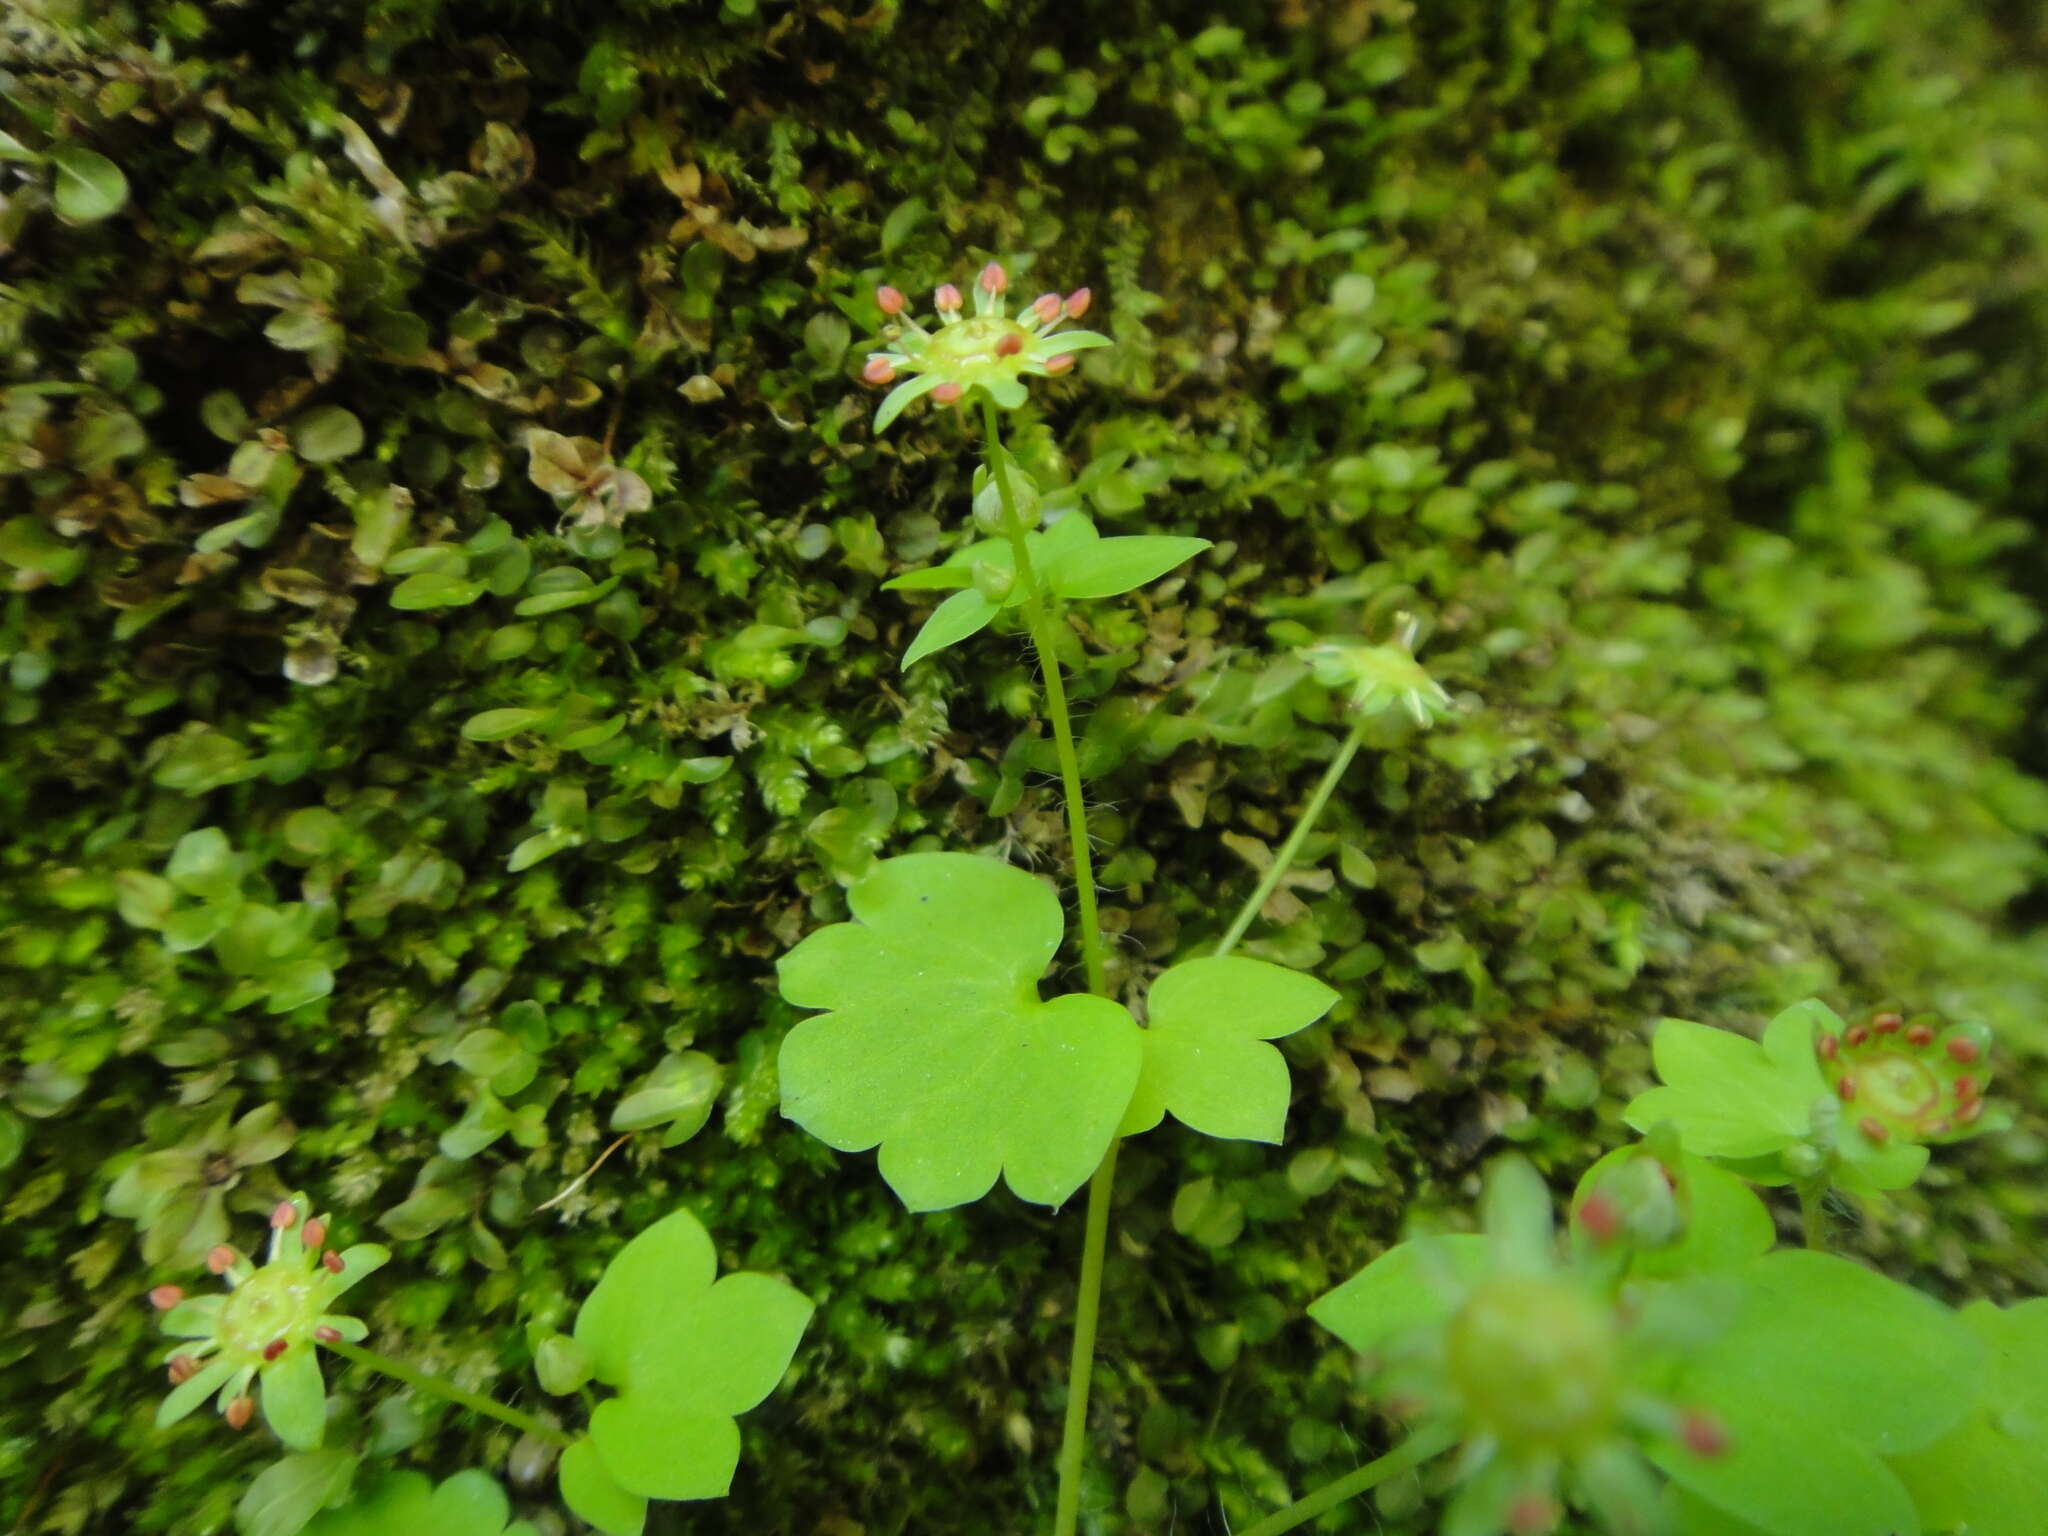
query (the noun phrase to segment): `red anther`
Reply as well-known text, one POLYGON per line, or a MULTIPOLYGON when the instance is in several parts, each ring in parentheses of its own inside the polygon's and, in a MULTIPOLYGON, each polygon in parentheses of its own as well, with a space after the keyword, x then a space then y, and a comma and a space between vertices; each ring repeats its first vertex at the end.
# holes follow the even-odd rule
POLYGON ((1838 1081, 1836 1086, 1839 1097, 1845 1102, 1849 1102, 1854 1099, 1856 1091, 1856 1080, 1850 1076, 1845 1076, 1838 1081))
POLYGON ((279 1337, 266 1345, 262 1353, 262 1357, 265 1362, 273 1362, 282 1356, 288 1348, 288 1340, 279 1337))
POLYGON ((1935 1034, 1933 1028, 1925 1024, 1915 1024, 1906 1029, 1905 1036, 1908 1043, 1916 1047, 1924 1047, 1932 1043, 1935 1034))
POLYGON ((1872 1141, 1881 1143, 1888 1140, 1890 1131, 1882 1122, 1871 1116, 1863 1116, 1858 1123, 1858 1127, 1865 1136, 1872 1141))
POLYGON ((1952 1122, 1946 1117, 1940 1117, 1926 1124, 1922 1129, 1923 1136, 1931 1138, 1948 1134, 1953 1128, 1952 1122))
POLYGON ((302 1241, 308 1250, 317 1251, 324 1245, 327 1229, 324 1221, 316 1217, 307 1221, 302 1232, 302 1241))
POLYGON ((1729 1450, 1729 1437, 1725 1428, 1714 1414, 1698 1409, 1688 1409, 1682 1414, 1679 1427, 1679 1438, 1689 1451, 1703 1458, 1719 1458, 1729 1450))
POLYGON ((962 306, 962 296, 955 285, 948 283, 940 286, 935 290, 935 308, 944 313, 957 313, 962 306))
POLYGON ((1844 1043, 1852 1048, 1861 1046, 1869 1037, 1870 1031, 1867 1025, 1857 1024, 1849 1027, 1844 1034, 1844 1043))
POLYGON ((1965 1037, 1955 1037, 1946 1042, 1945 1049, 1950 1058, 1959 1064, 1968 1065, 1975 1063, 1981 1055, 1980 1047, 1973 1041, 1965 1037))
POLYGON ((963 387, 955 381, 946 381, 936 386, 932 392, 932 397, 937 403, 948 404, 956 402, 962 397, 963 387))
POLYGON ((1082 287, 1070 294, 1065 301, 1065 312, 1069 318, 1079 319, 1086 314, 1092 302, 1092 291, 1086 287, 1082 287))
POLYGON ((332 1343, 340 1341, 342 1337, 340 1331, 330 1326, 322 1325, 313 1330, 315 1339, 324 1343, 332 1343))
POLYGON ((270 1219, 271 1228, 280 1230, 289 1229, 299 1222, 299 1211, 292 1201, 280 1201, 273 1210, 270 1219))
POLYGON ((1979 1086, 1973 1077, 1966 1075, 1954 1079, 1953 1090, 1958 1100, 1966 1102, 1979 1096, 1979 1086))
POLYGON ((1046 372, 1055 376, 1063 374, 1071 370, 1074 364, 1074 356, 1070 354, 1061 354, 1048 359, 1045 364, 1046 372))
POLYGON ((183 1384, 197 1374, 201 1364, 198 1359, 188 1354, 179 1354, 172 1357, 168 1363, 167 1373, 170 1384, 175 1387, 183 1384))
POLYGON ((245 1394, 234 1398, 224 1411, 224 1418, 231 1429, 242 1430, 252 1421, 255 1405, 252 1396, 245 1394))
POLYGON ((148 1294, 151 1305, 161 1311, 168 1311, 182 1300, 184 1295, 182 1288, 174 1284, 164 1284, 153 1288, 148 1294))
POLYGON ((1058 293, 1045 293, 1033 301, 1032 311, 1041 324, 1049 325, 1059 320, 1064 305, 1058 293))
POLYGON ((1839 1041, 1833 1033, 1823 1033, 1819 1038, 1817 1045, 1818 1054, 1824 1059, 1832 1060, 1837 1057, 1839 1049, 1839 1041))
POLYGON ((1903 1020, 1900 1015, 1893 1013, 1876 1014, 1871 1021, 1873 1030, 1879 1034, 1889 1034, 1897 1032, 1903 1025, 1903 1020))
POLYGON ((334 1274, 341 1274, 344 1269, 344 1262, 341 1255, 337 1252, 330 1250, 322 1255, 321 1261, 325 1269, 334 1274))
POLYGON ((1621 1223, 1620 1213, 1613 1199, 1603 1191, 1590 1195, 1579 1208, 1577 1219, 1582 1227, 1598 1242, 1604 1244, 1612 1241, 1619 1231, 1621 1223))
POLYGON ((1544 1494, 1528 1493, 1517 1497, 1510 1505, 1507 1514, 1507 1528, 1512 1536, 1542 1536, 1553 1529, 1557 1516, 1557 1509, 1553 1500, 1544 1494))
POLYGON ((875 292, 876 301, 882 313, 886 316, 894 317, 903 311, 906 301, 901 291, 890 285, 880 285, 875 292))
POLYGON ((872 385, 885 385, 895 381, 896 371, 893 364, 888 358, 877 356, 869 359, 862 372, 863 380, 872 385))
POLYGON ((998 341, 994 351, 998 357, 1008 357, 1015 356, 1023 350, 1023 336, 1014 331, 1005 333, 998 341))
POLYGON ((1965 1125, 1972 1124, 1982 1117, 1985 1109, 1985 1101, 1978 1099, 1959 1107, 1955 1117, 1958 1122, 1965 1125))
POLYGON ((239 1262, 239 1257, 235 1250, 225 1245, 217 1245, 208 1252, 206 1259, 206 1268, 215 1275, 224 1275, 239 1262))
POLYGON ((1008 277, 1003 267, 995 261, 989 261, 978 275, 977 283, 982 290, 992 295, 999 295, 1005 292, 1008 286, 1008 277))

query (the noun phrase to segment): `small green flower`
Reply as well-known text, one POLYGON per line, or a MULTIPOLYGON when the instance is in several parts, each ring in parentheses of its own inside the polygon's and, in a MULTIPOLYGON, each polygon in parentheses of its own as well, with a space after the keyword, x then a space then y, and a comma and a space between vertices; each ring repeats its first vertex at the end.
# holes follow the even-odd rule
POLYGON ((1086 287, 1064 297, 1048 292, 1019 309, 1012 319, 1001 302, 1009 280, 1001 264, 991 261, 982 270, 973 289, 973 313, 963 313, 962 295, 949 283, 935 290, 936 325, 928 329, 908 312, 904 295, 892 286, 878 288, 876 298, 885 318, 886 349, 869 355, 862 377, 876 387, 893 383, 902 375, 911 375, 886 396, 876 414, 875 431, 883 431, 911 401, 929 392, 938 403, 960 402, 970 391, 980 390, 1000 408, 1014 408, 1025 403, 1025 378, 1068 372, 1078 351, 1112 344, 1109 338, 1094 331, 1058 331, 1061 322, 1085 315, 1093 299, 1086 287))
POLYGON ((1361 715, 1375 715, 1400 705, 1421 728, 1451 715, 1456 708, 1450 695, 1413 656, 1419 626, 1414 618, 1403 615, 1394 643, 1375 646, 1326 640, 1303 648, 1297 653, 1309 665, 1318 683, 1342 695, 1349 710, 1361 715))
POLYGON ((1458 1536, 1539 1536, 1561 1522, 1567 1502, 1586 1508, 1610 1532, 1641 1533, 1660 1529, 1660 1478, 1641 1448, 1673 1442, 1702 1457, 1722 1454, 1726 1439, 1712 1415, 1666 1402, 1657 1388, 1679 1351, 1696 1337, 1685 1307, 1641 1307, 1618 1298, 1613 1268, 1560 1254, 1548 1190, 1527 1162, 1509 1157, 1492 1167, 1482 1198, 1480 1235, 1427 1238, 1401 1244, 1309 1309, 1312 1316, 1370 1359, 1385 1400, 1421 1434, 1454 1438, 1450 1493, 1441 1528, 1458 1536))
POLYGON ((184 1341, 166 1357, 173 1389, 159 1407, 156 1424, 163 1428, 185 1417, 209 1395, 217 1393, 219 1409, 233 1428, 245 1427, 257 1406, 250 1388, 261 1380, 261 1407, 267 1423, 285 1444, 299 1451, 318 1448, 325 1424, 324 1387, 316 1352, 318 1342, 361 1340, 368 1330, 360 1320, 332 1313, 330 1307, 348 1289, 388 1261, 389 1252, 378 1244, 359 1244, 343 1252, 324 1251, 325 1219, 305 1217, 306 1197, 296 1194, 273 1211, 270 1256, 260 1268, 224 1245, 207 1255, 206 1267, 227 1281, 228 1294, 187 1298, 177 1286, 162 1286, 151 1292, 151 1302, 164 1311, 163 1331, 184 1341))
POLYGON ((1859 1133, 1878 1144, 1894 1137, 1924 1146, 1966 1139, 2007 1122, 2006 1115, 1988 1112, 1983 1092, 1990 1074, 1988 1028, 1971 1024, 1942 1029, 1934 1015, 1922 1015, 1908 1022, 1896 1013, 1878 1013, 1867 1022, 1821 1033, 1815 1044, 1822 1073, 1841 1102, 1845 1120, 1852 1120, 1859 1133))

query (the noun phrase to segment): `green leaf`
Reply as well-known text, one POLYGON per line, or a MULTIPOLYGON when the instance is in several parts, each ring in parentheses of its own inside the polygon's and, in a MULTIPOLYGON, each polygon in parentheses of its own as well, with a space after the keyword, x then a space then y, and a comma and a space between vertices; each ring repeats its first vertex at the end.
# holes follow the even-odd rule
POLYGON ((833 1010, 800 1023, 786 1036, 779 1055, 784 1114, 839 1151, 861 1151, 879 1145, 881 1173, 911 1210, 940 1209, 978 1199, 1001 1175, 1022 1199, 1058 1206, 1085 1182, 1104 1154, 1137 1084, 1142 1052, 1138 1028, 1120 1004, 1081 994, 1041 1002, 1036 984, 1059 945, 1063 926, 1059 902, 1040 881, 1000 861, 961 854, 923 853, 883 861, 848 893, 855 920, 813 933, 779 963, 782 995, 796 1006, 833 1010))
POLYGON ((1168 1111, 1193 1129, 1214 1137, 1280 1142, 1292 1083, 1285 1059, 1267 1041, 1293 1033, 1323 1017, 1338 995, 1315 978, 1268 962, 1232 956, 1201 958, 1170 968, 1153 983, 1149 996, 1149 1025, 1141 1034, 1144 1056, 1140 1078, 1120 1131, 1128 1137, 1152 1129, 1168 1111))
POLYGON ((520 617, 536 617, 596 602, 606 596, 619 585, 620 578, 614 576, 601 583, 594 583, 585 571, 574 567, 553 567, 534 577, 532 593, 515 605, 515 614, 520 617))
POLYGON ((723 1079, 723 1070, 715 1060, 702 1052, 692 1051, 666 1056, 614 1107, 609 1126, 614 1131, 635 1131, 663 1125, 671 1127, 663 1145, 678 1145, 708 1122, 723 1079))
POLYGON ((550 711, 521 708, 502 708, 484 711, 469 718, 460 731, 465 739, 478 742, 494 742, 504 740, 533 728, 550 717, 550 711))
POLYGON ((1477 1234, 1449 1234, 1405 1241, 1379 1256, 1348 1281, 1308 1306, 1308 1315, 1358 1353, 1372 1354, 1404 1332, 1446 1320, 1458 1298, 1457 1281, 1477 1281, 1486 1271, 1489 1239, 1477 1234))
POLYGON ((221 899, 233 895, 239 887, 239 873, 231 846, 224 831, 208 826, 185 833, 174 847, 163 873, 171 883, 186 894, 205 899, 221 899))
POLYGON ((241 1536, 294 1536, 323 1509, 347 1492, 359 1460, 352 1452, 334 1449, 289 1455, 257 1475, 246 1489, 236 1508, 236 1523, 241 1536))
POLYGON ((532 1529, 522 1521, 508 1527, 509 1503, 501 1486, 488 1472, 473 1468, 452 1475, 436 1489, 423 1474, 409 1470, 386 1473, 369 1484, 349 1505, 322 1516, 308 1530, 308 1536, 512 1536, 532 1529))
POLYGON ((67 222, 78 224, 97 222, 115 214, 128 199, 128 185, 124 174, 114 162, 94 151, 75 145, 60 145, 52 149, 49 157, 55 169, 53 200, 59 216, 67 222))
POLYGON ((973 571, 962 566, 942 565, 909 572, 883 583, 884 590, 948 590, 969 586, 973 580, 973 571))
POLYGON ((1930 1298, 1842 1258, 1795 1249, 1766 1255, 1733 1274, 1745 1287, 1741 1307, 1728 1327, 1690 1355, 1670 1388, 1673 1400, 1704 1406, 1720 1416, 1732 1445, 1723 1456, 1704 1460, 1670 1444, 1653 1449, 1652 1458, 1691 1494, 1779 1536, 1841 1531, 1844 1536, 1910 1536, 1921 1528, 1906 1489, 1879 1457, 1920 1450, 1954 1427, 1971 1406, 1983 1345, 1952 1313, 1930 1298))
POLYGON ((740 1432, 733 1418, 689 1414, 670 1402, 652 1394, 628 1393, 600 1404, 592 1415, 590 1437, 608 1471, 623 1490, 648 1498, 687 1500, 719 1498, 728 1494, 740 1453, 740 1432))
POLYGON ((421 571, 404 579, 390 592, 389 601, 394 610, 417 611, 466 605, 476 601, 485 591, 485 582, 438 571, 421 571))
POLYGON ((558 1469, 558 1483, 563 1500, 577 1517, 609 1536, 642 1536, 648 1500, 622 1489, 607 1470, 588 1437, 577 1440, 563 1452, 558 1469))
POLYGON ((716 1252, 702 1224, 686 1210, 678 1210, 637 1235, 615 1255, 579 1312, 573 1332, 576 1340, 591 1351, 596 1378, 616 1387, 626 1380, 631 1349, 642 1310, 662 1303, 664 1297, 690 1295, 710 1290, 716 1269, 716 1252))
POLYGON ((788 1285, 764 1275, 743 1272, 726 1275, 695 1300, 670 1291, 661 1306, 640 1317, 629 1351, 625 1386, 627 1396, 653 1396, 690 1416, 729 1417, 751 1410, 770 1394, 785 1373, 814 1309, 812 1302, 788 1285))
POLYGON ((1058 597, 1081 600, 1116 596, 1148 584, 1211 546, 1210 541, 1198 538, 1159 536, 1128 536, 1098 539, 1057 558, 1045 572, 1045 580, 1058 597))
POLYGON ((317 959, 308 957, 295 960, 275 970, 264 978, 267 1011, 274 1014, 289 1012, 331 995, 335 979, 333 970, 317 959))
POLYGON ((1770 1023, 1761 1045, 1733 1033, 1677 1019, 1662 1020, 1653 1039, 1653 1060, 1665 1085, 1636 1096, 1623 1113, 1628 1124, 1643 1132, 1668 1119, 1676 1125, 1685 1149, 1709 1157, 1754 1158, 1776 1153, 1809 1133, 1814 1103, 1829 1094, 1818 1065, 1813 1042, 1817 1027, 1840 1029, 1840 1021, 1820 1003, 1807 1001, 1783 1012, 1770 1023))
POLYGON ((338 405, 322 405, 304 412, 289 424, 288 432, 293 449, 305 460, 312 463, 329 463, 348 457, 360 451, 365 439, 361 422, 353 413, 338 405))
POLYGON ((1958 1318, 1986 1347, 1986 1364, 1977 1401, 1957 1429, 1922 1450, 1892 1460, 1929 1528, 1967 1530, 1971 1536, 2037 1536, 2041 1526, 2043 1489, 2048 1489, 2048 1297, 2002 1309, 1982 1300, 1963 1308, 1958 1318))
POLYGON ((883 400, 876 415, 872 431, 878 434, 885 430, 908 405, 943 382, 943 376, 937 373, 924 373, 916 376, 897 385, 883 400))
POLYGON ((904 654, 901 665, 905 669, 927 656, 969 637, 988 625, 999 611, 999 606, 977 591, 970 589, 957 592, 939 605, 928 618, 904 654))
POLYGON ((309 1342, 292 1346, 276 1361, 261 1368, 258 1398, 265 1420, 283 1443, 294 1450, 317 1450, 324 1434, 326 1415, 324 1388, 316 1350, 309 1342))

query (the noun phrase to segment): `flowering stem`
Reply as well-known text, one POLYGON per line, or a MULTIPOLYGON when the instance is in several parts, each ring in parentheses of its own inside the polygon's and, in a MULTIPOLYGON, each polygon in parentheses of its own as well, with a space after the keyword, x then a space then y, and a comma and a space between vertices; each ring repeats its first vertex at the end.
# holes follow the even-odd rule
POLYGON ((1354 725, 1308 801, 1288 837, 1274 857, 1214 953, 1218 956, 1230 955, 1292 865, 1337 786, 1362 745, 1366 720, 1363 716, 1354 725))
POLYGON ((1800 1205, 1805 1246, 1816 1251, 1825 1251, 1829 1248, 1824 1200, 1826 1181, 1824 1176, 1818 1179, 1799 1181, 1796 1186, 1800 1205))
POLYGON ((321 1346, 348 1360, 391 1377, 407 1385, 490 1417, 561 1447, 570 1445, 573 1439, 564 1432, 533 1417, 502 1405, 490 1398, 467 1390, 394 1359, 343 1341, 322 1341, 321 1346))
POLYGON ((1245 1529, 1239 1536, 1281 1536, 1330 1509, 1438 1455, 1455 1443, 1456 1436, 1448 1430, 1438 1429, 1415 1435, 1391 1452, 1322 1487, 1301 1500, 1245 1529))
MULTIPOLYGON (((1038 657, 1061 774, 1075 874, 1080 939, 1089 992, 1107 996, 1103 945, 1081 773, 1045 590, 1032 562, 1000 438, 999 422, 993 402, 984 398, 983 411, 989 463, 1003 511, 1006 534, 1013 553, 1016 579, 1024 585, 1023 613, 1038 657)), ((1059 1453, 1054 1536, 1073 1536, 1077 1528, 1088 1407, 1099 1319, 1109 1215, 1119 1143, 1114 1136, 1088 1185, 1081 1266, 1062 1438, 1059 1453)))

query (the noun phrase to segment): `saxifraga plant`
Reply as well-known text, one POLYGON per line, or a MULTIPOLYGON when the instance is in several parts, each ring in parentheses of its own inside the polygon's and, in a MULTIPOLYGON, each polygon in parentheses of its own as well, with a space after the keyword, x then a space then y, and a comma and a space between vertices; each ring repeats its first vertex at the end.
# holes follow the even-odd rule
MULTIPOLYGON (((1478 1231, 1418 1230, 1310 1308, 1310 1316, 1359 1353, 1361 1386, 1406 1435, 1386 1453, 1257 1522, 1239 1536, 1279 1536, 1368 1491, 1395 1517, 1432 1503, 1442 1536, 1542 1536, 1580 1509, 1603 1531, 1687 1536, 2021 1536, 2032 1531, 2048 1462, 2048 1300, 1956 1310, 1827 1250, 1826 1198, 1877 1198, 1916 1179, 1930 1147, 2006 1124, 1984 1097, 1991 1043, 1982 1028, 1882 1013, 1853 1027, 1811 1000, 1775 1017, 1759 1042, 1677 1019, 1661 1024, 1652 1047, 1663 1082, 1627 1106, 1643 1141, 1605 1155, 1582 1177, 1561 1233, 1541 1176, 1514 1157, 1488 1171, 1478 1231), (1806 1248, 1783 1251, 1757 1186, 1797 1189, 1806 1248)), ((884 331, 863 378, 884 387, 878 431, 918 397, 976 410, 983 440, 971 515, 981 538, 891 587, 948 592, 904 652, 905 668, 1009 618, 1030 638, 1063 794, 1083 991, 1044 997, 1040 986, 1069 934, 1053 887, 995 856, 933 850, 880 860, 848 890, 849 919, 811 933, 778 963, 783 998, 812 1012, 782 1043, 783 1113, 838 1151, 878 1150, 878 1171, 911 1212, 977 1201, 1002 1180, 1019 1198, 1057 1208, 1086 1187, 1079 1284, 1051 1531, 1076 1536, 1117 1149, 1170 1116, 1210 1137, 1279 1143, 1292 1086, 1276 1041, 1321 1019, 1338 995, 1313 976, 1235 952, 1298 856, 1377 717, 1393 712, 1426 729, 1455 704, 1415 658, 1413 620, 1385 645, 1330 639, 1303 648, 1298 686, 1324 688, 1352 722, 1280 848, 1211 951, 1176 961, 1148 981, 1139 1015, 1110 988, 1079 753, 1062 671, 1073 636, 1060 605, 1118 596, 1163 577, 1209 545, 1163 534, 1104 538, 1077 506, 1038 485, 1003 445, 1000 414, 1108 337, 1061 327, 1090 309, 1087 289, 1006 309, 1007 273, 989 262, 966 302, 944 284, 927 327, 894 287, 876 293, 884 331)), ((769 1395, 792 1360, 812 1303, 770 1276, 716 1273, 711 1239, 688 1212, 674 1212, 617 1253, 567 1334, 537 1341, 539 1385, 589 1406, 580 1434, 361 1347, 366 1328, 329 1305, 389 1257, 374 1245, 327 1250, 327 1225, 297 1196, 276 1206, 268 1263, 219 1245, 206 1258, 228 1294, 188 1298, 174 1285, 151 1292, 173 1337, 166 1425, 214 1396, 231 1426, 262 1417, 291 1452, 250 1485, 242 1526, 263 1536, 525 1536, 496 1480, 478 1468, 434 1484, 416 1472, 359 1473, 356 1453, 328 1448, 320 1350, 521 1430, 523 1447, 554 1458, 563 1503, 606 1536, 640 1536, 650 1500, 722 1496, 740 1457, 736 1417, 769 1395)))

